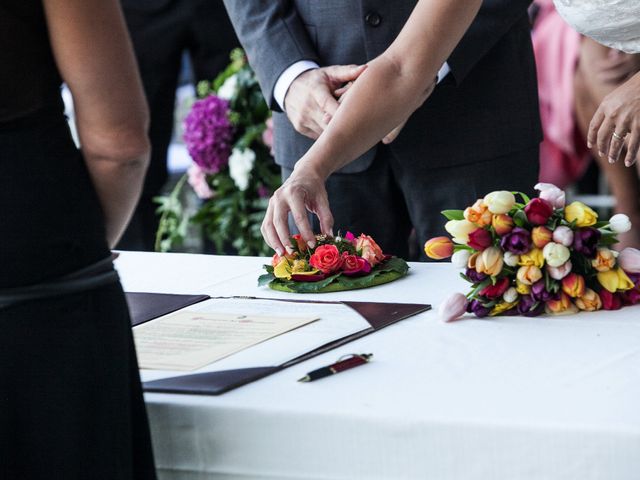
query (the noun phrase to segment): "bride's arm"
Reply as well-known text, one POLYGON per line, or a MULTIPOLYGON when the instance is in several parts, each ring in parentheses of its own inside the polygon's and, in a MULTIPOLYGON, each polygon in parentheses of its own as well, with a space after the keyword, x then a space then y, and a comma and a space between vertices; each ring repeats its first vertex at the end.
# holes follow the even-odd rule
POLYGON ((384 53, 369 63, 368 67, 353 86, 326 130, 297 164, 292 175, 271 199, 262 229, 266 242, 280 254, 290 244, 287 217, 290 210, 304 240, 313 243, 314 239, 306 214, 308 210, 318 215, 323 233, 330 233, 333 221, 323 183, 330 174, 353 160, 376 144, 389 132, 408 118, 426 99, 431 92, 437 72, 458 43, 479 10, 482 0, 420 0, 397 38, 384 53))

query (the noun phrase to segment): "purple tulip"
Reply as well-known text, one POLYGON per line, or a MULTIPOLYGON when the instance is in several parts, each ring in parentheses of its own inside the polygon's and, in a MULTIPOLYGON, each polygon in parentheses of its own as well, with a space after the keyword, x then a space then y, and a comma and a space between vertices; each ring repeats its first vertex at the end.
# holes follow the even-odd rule
POLYGON ((533 317, 538 316, 544 312, 545 303, 536 301, 530 294, 526 296, 522 296, 517 306, 517 310, 519 314, 525 316, 529 317, 533 317))
POLYGON ((580 228, 574 233, 573 249, 577 252, 589 258, 595 258, 597 252, 597 248, 601 235, 600 231, 594 228, 588 227, 580 228))
POLYGON ((481 302, 477 300, 472 300, 467 306, 467 312, 472 313, 479 318, 482 318, 488 316, 491 310, 491 309, 483 306, 481 302))
POLYGON ((475 269, 467 268, 465 274, 471 281, 473 284, 481 282, 487 278, 487 275, 483 273, 477 272, 475 269))
POLYGON ((640 284, 640 273, 630 273, 626 271, 625 272, 629 278, 635 286, 639 286, 640 284))
POLYGON ((501 238, 501 245, 502 249, 519 255, 527 253, 531 250, 531 237, 529 231, 520 227, 516 227, 510 232, 501 238))
POLYGON ((536 301, 541 302, 545 302, 552 299, 555 295, 546 290, 545 280, 540 280, 532 285, 531 290, 531 297, 536 301))

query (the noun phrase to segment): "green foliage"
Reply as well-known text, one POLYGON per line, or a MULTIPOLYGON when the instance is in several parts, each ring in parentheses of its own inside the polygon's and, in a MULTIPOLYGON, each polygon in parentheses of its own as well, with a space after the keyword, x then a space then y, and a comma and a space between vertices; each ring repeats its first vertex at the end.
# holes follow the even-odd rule
POLYGON ((442 215, 449 220, 463 220, 464 218, 464 211, 462 210, 445 210, 441 212, 442 215))
POLYGON ((383 263, 373 268, 370 274, 360 277, 349 277, 342 274, 338 274, 330 276, 322 280, 314 282, 298 282, 289 280, 278 279, 269 273, 263 275, 258 279, 259 285, 266 285, 275 290, 294 293, 324 293, 358 289, 379 285, 393 281, 404 276, 408 273, 409 267, 405 261, 396 257, 392 257, 383 263))
POLYGON ((169 195, 156 198, 161 219, 156 241, 156 250, 166 252, 181 245, 185 238, 189 224, 199 226, 207 239, 211 241, 217 253, 264 256, 270 253, 269 247, 264 243, 260 230, 268 203, 268 198, 281 184, 280 170, 275 164, 269 149, 263 142, 262 138, 270 112, 261 92, 255 75, 250 67, 242 50, 236 49, 231 54, 231 63, 215 80, 199 82, 196 92, 200 98, 216 94, 226 81, 235 76, 235 93, 230 99, 229 119, 235 127, 233 148, 241 151, 249 149, 255 153, 255 161, 249 177, 249 182, 246 190, 240 190, 231 176, 229 167, 225 166, 218 173, 206 175, 206 180, 214 195, 211 199, 201 201, 195 214, 189 216, 181 202, 181 192, 187 176, 182 178, 176 187, 169 195))

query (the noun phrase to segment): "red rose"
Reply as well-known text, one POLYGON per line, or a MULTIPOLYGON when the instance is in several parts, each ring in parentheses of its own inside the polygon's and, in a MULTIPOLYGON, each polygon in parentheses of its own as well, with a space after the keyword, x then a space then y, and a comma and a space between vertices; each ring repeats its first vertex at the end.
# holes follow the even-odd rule
POLYGON ((483 289, 479 293, 480 295, 490 299, 496 299, 502 296, 506 291, 509 287, 510 283, 508 278, 504 277, 496 281, 496 285, 489 285, 483 289))
POLYGON ((343 261, 338 249, 335 245, 322 245, 317 247, 313 255, 312 254, 309 261, 310 265, 326 274, 335 272, 341 268, 343 261))
POLYGON ((342 256, 343 262, 342 268, 345 275, 352 276, 362 275, 367 274, 371 272, 371 265, 363 258, 359 256, 355 255, 349 255, 348 252, 343 252, 342 256))
POLYGON ((612 293, 605 289, 603 289, 598 293, 602 302, 602 306, 604 310, 619 310, 622 306, 622 302, 620 296, 616 293, 612 293))
POLYGON ((553 208, 550 203, 540 198, 534 198, 525 206, 524 210, 528 220, 533 225, 545 225, 553 213, 553 208))
POLYGON ((479 228, 468 234, 469 240, 467 243, 467 245, 476 250, 481 251, 487 248, 492 245, 492 237, 489 231, 482 228, 479 228))

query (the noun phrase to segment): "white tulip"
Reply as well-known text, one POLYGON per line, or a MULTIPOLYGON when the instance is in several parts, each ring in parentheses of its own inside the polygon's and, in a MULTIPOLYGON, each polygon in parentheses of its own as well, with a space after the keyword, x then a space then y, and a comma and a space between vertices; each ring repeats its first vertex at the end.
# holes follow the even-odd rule
POLYGON ((452 254, 451 261, 454 267, 459 268, 467 268, 468 260, 471 254, 468 250, 459 250, 452 254))
POLYGON ((511 303, 515 302, 518 298, 518 293, 515 287, 509 287, 511 288, 507 289, 503 295, 503 300, 507 303, 511 303))
POLYGON ((569 249, 565 246, 561 244, 553 242, 549 242, 543 249, 543 256, 547 264, 552 267, 558 267, 564 264, 568 261, 570 257, 570 253, 569 249))
POLYGON ((553 240, 557 243, 568 247, 572 245, 574 238, 574 234, 572 229, 566 226, 558 226, 553 232, 553 240))
POLYGON ((506 214, 513 208, 516 202, 515 196, 510 191, 495 191, 486 195, 483 200, 489 211, 494 214, 506 214))
POLYGON ((630 231, 632 226, 630 220, 628 216, 624 214, 617 214, 612 216, 609 222, 611 230, 616 233, 625 233, 630 231))
POLYGON ((519 255, 516 254, 508 251, 507 250, 504 254, 504 258, 503 259, 505 264, 511 267, 514 267, 518 265, 519 259, 519 255))
POLYGON ((466 220, 449 220, 445 225, 445 230, 452 236, 455 243, 462 244, 466 244, 469 240, 469 233, 478 228, 476 225, 466 220))

